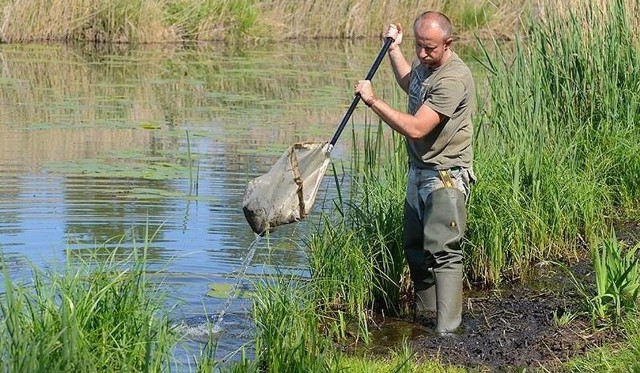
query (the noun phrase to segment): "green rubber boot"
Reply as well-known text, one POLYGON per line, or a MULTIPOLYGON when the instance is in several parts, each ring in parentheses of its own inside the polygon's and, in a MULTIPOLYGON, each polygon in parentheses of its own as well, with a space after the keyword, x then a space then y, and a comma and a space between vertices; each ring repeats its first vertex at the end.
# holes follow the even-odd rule
POLYGON ((437 286, 433 285, 426 289, 420 290, 415 292, 415 309, 416 313, 421 313, 436 312, 436 287, 437 286))
POLYGON ((435 284, 426 289, 420 290, 416 290, 414 293, 414 305, 413 322, 419 324, 432 330, 435 326, 435 321, 437 313, 436 298, 436 287, 435 284))
POLYGON ((444 335, 454 333, 461 323, 462 307, 462 272, 455 270, 436 270, 435 275, 436 279, 437 321, 435 330, 437 334, 444 335))
POLYGON ((414 321, 419 322, 424 324, 429 322, 435 318, 437 310, 436 303, 436 286, 432 285, 426 289, 414 291, 414 321))

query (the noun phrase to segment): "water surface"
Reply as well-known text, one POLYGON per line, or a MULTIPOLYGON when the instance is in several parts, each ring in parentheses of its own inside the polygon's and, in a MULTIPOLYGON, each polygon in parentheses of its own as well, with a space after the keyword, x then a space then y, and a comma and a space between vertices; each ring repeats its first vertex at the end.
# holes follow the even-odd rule
MULTIPOLYGON (((150 237, 149 254, 151 267, 162 272, 162 278, 177 305, 174 317, 195 326, 194 339, 204 319, 219 312, 224 302, 225 289, 236 283, 236 275, 255 237, 242 214, 241 201, 247 181, 266 172, 288 146, 298 141, 328 141, 351 101, 353 83, 365 76, 381 44, 374 41, 285 43, 234 49, 216 45, 192 46, 98 47, 91 45, 0 45, 0 248, 15 276, 28 276, 30 265, 47 266, 64 258, 66 249, 87 254, 97 247, 130 251, 150 237)), ((271 271, 275 264, 304 272, 305 257, 301 239, 313 227, 315 214, 305 221, 279 229, 268 241, 263 239, 246 271, 253 279, 271 271)), ((249 339, 246 299, 232 302, 222 325, 230 335, 222 340, 220 354, 229 353, 249 339)), ((347 162, 351 135, 348 127, 331 156, 334 162, 347 162)), ((392 95, 391 74, 384 63, 375 79, 381 95, 392 95)), ((318 199, 331 194, 333 178, 326 176, 318 199)), ((361 129, 366 111, 363 106, 355 113, 352 125, 361 129)))

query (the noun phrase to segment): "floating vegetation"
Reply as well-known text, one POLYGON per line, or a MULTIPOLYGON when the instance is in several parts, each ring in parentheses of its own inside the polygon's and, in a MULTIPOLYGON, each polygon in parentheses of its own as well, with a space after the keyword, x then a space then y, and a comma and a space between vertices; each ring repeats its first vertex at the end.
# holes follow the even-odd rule
POLYGON ((162 189, 148 188, 134 188, 129 191, 124 193, 124 198, 141 199, 161 199, 172 198, 181 199, 196 200, 200 201, 205 200, 211 201, 216 199, 214 197, 200 196, 191 195, 187 193, 180 192, 162 189))
POLYGON ((45 168, 45 171, 70 175, 92 175, 97 177, 114 178, 135 178, 153 180, 167 180, 188 178, 189 168, 179 164, 166 162, 138 163, 131 162, 125 163, 111 163, 104 160, 96 159, 85 159, 73 161, 49 163, 45 168))

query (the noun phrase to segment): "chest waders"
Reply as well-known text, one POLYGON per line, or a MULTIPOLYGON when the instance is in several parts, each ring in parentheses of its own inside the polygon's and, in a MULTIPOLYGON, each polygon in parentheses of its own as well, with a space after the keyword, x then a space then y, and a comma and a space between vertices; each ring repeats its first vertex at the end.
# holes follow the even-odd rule
POLYGON ((430 317, 436 312, 436 333, 445 334, 455 331, 461 323, 462 305, 462 279, 463 265, 461 244, 466 226, 466 207, 465 194, 457 187, 449 171, 438 171, 438 176, 430 179, 437 179, 438 186, 430 191, 422 185, 421 177, 417 178, 418 182, 414 185, 417 198, 410 198, 412 185, 410 181, 405 209, 403 243, 415 291, 415 308, 416 316, 430 317))

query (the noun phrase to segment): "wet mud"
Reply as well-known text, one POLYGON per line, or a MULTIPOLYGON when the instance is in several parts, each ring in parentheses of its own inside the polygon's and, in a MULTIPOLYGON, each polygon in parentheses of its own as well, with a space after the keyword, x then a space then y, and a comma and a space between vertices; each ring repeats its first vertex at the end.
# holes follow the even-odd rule
MULTIPOLYGON (((622 331, 615 328, 592 324, 590 316, 583 313, 582 296, 578 293, 575 283, 567 273, 567 268, 580 281, 586 284, 594 282, 590 260, 583 259, 564 268, 551 265, 541 267, 535 281, 528 281, 528 286, 519 283, 501 286, 502 290, 482 291, 465 290, 462 326, 456 334, 448 336, 434 335, 427 319, 418 324, 412 320, 381 320, 373 334, 374 343, 379 347, 397 345, 402 337, 406 339, 418 359, 439 360, 442 364, 462 367, 472 372, 561 371, 563 363, 605 344, 614 345, 625 340, 622 331)), ((622 234, 618 235, 619 239, 630 245, 636 245, 640 240, 640 223, 625 224, 622 234)))
POLYGON ((620 338, 612 329, 603 329, 596 331, 586 315, 576 316, 573 312, 580 309, 575 295, 552 292, 539 293, 528 288, 510 289, 509 294, 489 294, 483 297, 467 298, 461 330, 457 334, 449 336, 437 336, 429 331, 411 340, 410 345, 419 357, 437 359, 445 364, 464 367, 471 371, 504 372, 541 369, 554 371, 563 363, 575 356, 582 354, 606 342, 612 342, 620 338), (562 315, 573 316, 568 323, 561 323, 562 315))

